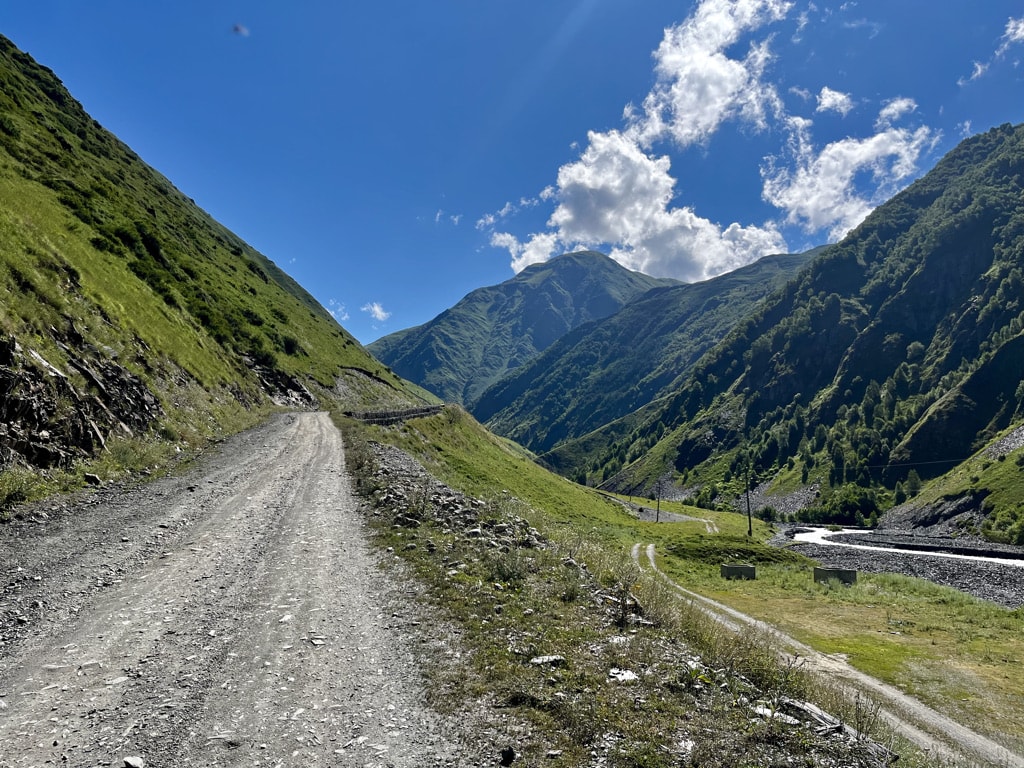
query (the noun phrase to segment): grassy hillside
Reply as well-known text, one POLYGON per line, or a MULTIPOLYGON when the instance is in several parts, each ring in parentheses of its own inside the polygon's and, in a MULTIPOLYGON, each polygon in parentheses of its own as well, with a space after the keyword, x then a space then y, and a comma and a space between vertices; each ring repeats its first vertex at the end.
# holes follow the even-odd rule
POLYGON ((368 345, 371 352, 405 378, 419 384, 447 402, 470 403, 477 399, 484 390, 510 372, 530 361, 560 338, 581 324, 613 314, 629 301, 652 288, 668 285, 676 281, 656 279, 625 269, 602 253, 580 252, 561 256, 544 263, 532 265, 502 284, 475 290, 437 317, 421 326, 394 333, 368 345))
MULTIPOLYGON (((628 553, 635 543, 654 543, 659 566, 681 584, 772 622, 822 651, 848 653, 855 666, 927 699, 930 704, 1009 744, 1023 721, 1013 705, 1023 686, 1015 665, 1024 615, 913 578, 863 574, 853 590, 813 583, 810 562, 795 553, 766 546, 771 526, 755 518, 751 538, 744 515, 663 501, 662 511, 691 517, 677 522, 645 523, 625 512, 625 504, 557 476, 532 463, 520 448, 488 432, 462 410, 449 405, 442 414, 383 428, 344 424, 358 486, 378 508, 379 540, 410 565, 424 585, 435 616, 454 624, 468 653, 426 666, 437 706, 472 710, 482 702, 505 723, 506 713, 528 723, 515 744, 525 761, 565 765, 587 764, 590 750, 604 746, 624 765, 736 765, 758 753, 761 764, 775 764, 762 750, 776 749, 798 762, 815 748, 804 729, 764 729, 742 704, 785 694, 811 698, 869 732, 880 724, 869 701, 807 678, 799 668, 778 665, 765 636, 733 634, 673 598, 660 581, 635 566, 628 553), (376 442, 398 446, 417 458, 430 474, 478 501, 455 503, 454 509, 473 509, 474 521, 455 525, 426 511, 446 499, 421 478, 405 489, 394 474, 379 474, 371 445, 376 442), (535 527, 546 546, 497 546, 482 532, 523 527, 535 527), (718 576, 721 562, 756 563, 757 581, 725 581, 718 576), (700 732, 701 751, 681 760, 676 745, 681 734, 700 732), (640 679, 629 689, 611 682, 610 668, 637 670, 640 679), (565 666, 538 669, 529 659, 550 654, 561 655, 565 666), (619 623, 623 595, 644 613, 619 623), (728 701, 716 704, 710 696, 716 690, 728 693, 728 701), (974 687, 968 695, 961 684, 970 679, 974 687)), ((921 765, 907 749, 899 764, 921 765)))
POLYGON ((585 325, 565 335, 535 359, 508 374, 468 406, 472 413, 490 428, 541 454, 561 442, 578 437, 640 408, 673 388, 673 383, 684 377, 696 360, 751 312, 757 303, 788 281, 815 255, 814 251, 803 254, 770 256, 728 274, 700 283, 673 286, 651 291, 629 303, 612 316, 585 325))
POLYGON ((5 393, 0 405, 0 465, 5 471, 28 465, 71 469, 76 461, 109 452, 110 441, 156 436, 179 444, 246 425, 274 403, 308 406, 320 403, 409 401, 413 395, 396 376, 372 358, 315 300, 281 270, 211 218, 86 114, 53 73, 0 37, 0 383, 5 393))

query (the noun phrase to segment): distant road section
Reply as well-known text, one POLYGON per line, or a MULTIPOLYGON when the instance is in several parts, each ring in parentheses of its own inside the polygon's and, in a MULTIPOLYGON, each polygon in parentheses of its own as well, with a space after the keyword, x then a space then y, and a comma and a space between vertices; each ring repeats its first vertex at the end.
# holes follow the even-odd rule
POLYGON ((408 419, 425 417, 437 414, 443 410, 444 405, 432 405, 413 408, 393 410, 363 411, 359 412, 353 411, 346 412, 345 415, 363 422, 380 425, 387 425, 401 422, 408 419))
POLYGON ((159 481, 126 493, 100 491, 80 505, 43 507, 36 517, 0 526, 0 767, 126 765, 125 758, 140 758, 146 766, 284 765, 443 766, 467 761, 434 713, 423 705, 411 635, 412 614, 391 595, 366 540, 346 473, 341 435, 325 413, 280 416, 268 425, 232 439, 186 476, 159 481))

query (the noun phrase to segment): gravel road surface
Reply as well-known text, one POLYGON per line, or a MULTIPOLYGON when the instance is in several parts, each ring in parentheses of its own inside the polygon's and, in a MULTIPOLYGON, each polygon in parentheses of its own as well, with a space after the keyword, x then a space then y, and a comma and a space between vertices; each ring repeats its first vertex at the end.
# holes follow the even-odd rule
POLYGON ((425 706, 417 672, 415 616, 385 578, 368 546, 346 473, 341 436, 325 413, 281 415, 262 427, 231 439, 185 474, 132 489, 98 490, 73 503, 50 503, 0 527, 0 768, 52 765, 87 766, 434 766, 467 764, 447 725, 425 706))

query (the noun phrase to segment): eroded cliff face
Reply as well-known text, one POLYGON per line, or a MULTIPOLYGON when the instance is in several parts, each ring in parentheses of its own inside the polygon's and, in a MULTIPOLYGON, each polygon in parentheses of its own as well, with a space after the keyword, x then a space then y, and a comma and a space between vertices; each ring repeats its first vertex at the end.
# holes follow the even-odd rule
POLYGON ((76 459, 91 456, 104 447, 108 436, 117 432, 128 436, 145 430, 163 415, 163 407, 140 379, 97 348, 87 346, 73 351, 64 346, 68 371, 46 360, 40 353, 19 343, 12 337, 0 338, 0 468, 18 464, 40 468, 67 467, 76 459))

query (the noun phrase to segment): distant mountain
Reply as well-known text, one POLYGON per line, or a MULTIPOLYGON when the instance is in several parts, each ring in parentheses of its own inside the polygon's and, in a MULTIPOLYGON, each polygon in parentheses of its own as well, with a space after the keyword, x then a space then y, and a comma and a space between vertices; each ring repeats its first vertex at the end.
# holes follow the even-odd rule
POLYGON ((612 259, 597 252, 587 251, 568 254, 528 267, 505 283, 476 290, 428 323, 388 335, 368 345, 370 352, 400 375, 449 402, 470 403, 504 375, 533 359, 565 334, 584 323, 609 316, 640 295, 653 288, 677 284, 674 280, 658 279, 625 269, 612 259))
POLYGON ((683 377, 700 356, 754 310, 756 304, 796 275, 817 251, 802 254, 770 256, 730 273, 700 283, 675 285, 649 291, 606 319, 590 322, 568 333, 533 360, 516 369, 487 389, 468 409, 494 431, 542 454, 562 441, 581 436, 656 399, 683 377))
POLYGON ((0 507, 6 497, 8 473, 25 466, 71 468, 76 460, 127 455, 107 449, 119 442, 158 438, 182 444, 243 426, 273 404, 365 407, 376 402, 406 402, 417 398, 410 388, 378 363, 305 291, 274 264, 215 221, 85 113, 54 74, 0 36, 0 507))
MULTIPOLYGON (((1024 417, 1024 126, 1005 125, 962 142, 922 178, 875 211, 842 242, 829 248, 801 274, 701 359, 683 384, 628 427, 616 444, 585 452, 578 444, 559 447, 562 468, 621 489, 649 488, 669 472, 679 484, 699 485, 707 501, 731 491, 749 459, 755 479, 773 479, 782 488, 818 482, 825 511, 872 512, 915 492, 920 481, 952 470, 1024 417)), ((1013 508, 985 509, 993 535, 1024 535, 1024 508, 1017 493, 1013 508)), ((983 488, 984 476, 972 473, 975 499, 999 498, 994 488, 983 488)))

